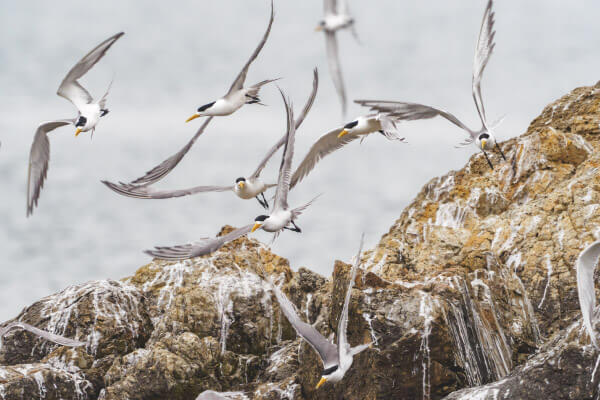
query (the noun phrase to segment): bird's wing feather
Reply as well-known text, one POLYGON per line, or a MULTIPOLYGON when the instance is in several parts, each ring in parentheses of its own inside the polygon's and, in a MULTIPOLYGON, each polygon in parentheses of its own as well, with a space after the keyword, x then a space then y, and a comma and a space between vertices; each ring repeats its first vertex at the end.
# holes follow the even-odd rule
POLYGON ((125 196, 142 199, 165 199, 192 195, 200 193, 233 191, 233 186, 198 186, 186 189, 176 190, 157 190, 147 186, 141 186, 124 183, 120 183, 116 184, 108 181, 102 181, 102 183, 115 192, 125 196))
POLYGON ((577 285, 579 301, 585 327, 590 337, 592 344, 598 349, 600 349, 596 338, 596 334, 593 328, 592 322, 595 305, 594 271, 600 256, 600 241, 596 241, 581 252, 576 262, 577 285))
POLYGON ((274 14, 273 1, 271 1, 271 11, 270 18, 267 29, 258 45, 242 69, 237 76, 232 85, 226 95, 228 95, 234 92, 243 88, 246 78, 249 67, 259 54, 264 46, 270 33, 272 25, 274 18, 274 14))
POLYGON ((358 252, 356 256, 355 262, 352 267, 350 275, 350 281, 346 292, 343 309, 338 322, 338 350, 341 366, 347 365, 348 361, 351 361, 352 357, 350 353, 350 347, 347 340, 347 334, 348 312, 349 305, 358 267, 360 263, 360 258, 364 241, 364 235, 363 233, 358 252))
POLYGON ((50 157, 50 144, 47 135, 50 131, 62 126, 75 123, 73 119, 55 120, 38 125, 30 151, 27 185, 27 216, 31 215, 38 202, 39 196, 46 178, 50 157))
POLYGON ((292 214, 292 220, 294 220, 300 216, 310 205, 319 198, 322 194, 320 194, 311 199, 310 201, 303 205, 295 208, 291 210, 292 214))
POLYGON ((425 119, 429 119, 440 116, 446 119, 467 132, 471 136, 475 135, 472 131, 456 117, 452 114, 444 110, 421 104, 415 103, 393 101, 375 100, 355 100, 355 103, 369 108, 370 110, 387 115, 397 121, 409 121, 425 119))
POLYGON ((6 333, 12 329, 17 329, 19 328, 30 332, 49 341, 62 345, 67 346, 76 347, 85 345, 85 342, 80 341, 68 338, 52 333, 45 331, 33 326, 19 321, 15 321, 10 323, 4 327, 0 328, 0 337, 3 337, 6 333))
POLYGON ((227 234, 219 237, 202 239, 195 243, 166 247, 156 247, 152 250, 147 250, 143 252, 158 259, 169 260, 182 260, 204 255, 209 254, 219 249, 225 244, 243 236, 249 233, 255 224, 251 224, 234 230, 227 234))
POLYGON ((280 92, 284 102, 286 110, 287 121, 286 140, 279 171, 278 183, 277 185, 273 207, 273 211, 280 210, 284 210, 288 209, 288 204, 287 199, 290 187, 291 173, 291 165, 294 152, 295 134, 294 115, 292 107, 289 101, 281 89, 280 92))
POLYGON ((324 3, 324 13, 325 15, 336 14, 337 4, 337 0, 324 0, 323 5, 324 3))
POLYGON ((312 146, 309 151, 295 171, 291 180, 290 188, 294 187, 312 171, 320 160, 331 153, 341 148, 347 144, 357 139, 359 135, 349 133, 342 137, 338 138, 339 133, 343 130, 341 128, 337 128, 322 136, 312 146))
POLYGON ((324 366, 334 365, 338 363, 337 347, 326 338, 315 328, 309 324, 302 321, 295 310, 294 306, 284 294, 271 282, 272 289, 276 297, 282 311, 299 336, 301 336, 319 354, 324 366))
POLYGON ((338 50, 338 46, 335 32, 325 32, 326 44, 326 48, 329 67, 332 79, 340 100, 342 107, 342 112, 345 116, 347 106, 347 102, 345 88, 340 64, 338 50))
POLYGON ((481 120, 484 127, 487 127, 486 115, 481 93, 481 81, 484 70, 491 56, 495 46, 494 39, 495 34, 494 27, 494 13, 492 9, 493 5, 493 1, 489 0, 485 10, 481 26, 476 48, 473 65, 472 86, 472 90, 473 98, 475 103, 481 120))
POLYGON ((147 186, 157 182, 158 181, 163 178, 173 170, 184 157, 191 148, 200 135, 202 134, 212 119, 214 117, 208 117, 196 132, 195 134, 185 146, 176 153, 165 160, 164 161, 147 172, 142 176, 130 182, 131 185, 147 186))
POLYGON ((79 109, 84 105, 92 102, 93 98, 89 93, 77 80, 90 70, 106 53, 111 46, 125 33, 123 31, 112 36, 101 43, 82 58, 67 74, 60 85, 57 91, 58 95, 70 101, 79 109))
MULTIPOLYGON (((310 110, 314 102, 316 95, 318 87, 318 72, 316 68, 313 71, 313 87, 310 95, 301 113, 298 117, 295 122, 295 128, 296 130, 300 127, 306 116, 310 110)), ((270 159, 273 155, 286 141, 287 137, 287 132, 268 152, 263 159, 254 172, 251 176, 251 178, 258 178, 260 174, 270 159)))

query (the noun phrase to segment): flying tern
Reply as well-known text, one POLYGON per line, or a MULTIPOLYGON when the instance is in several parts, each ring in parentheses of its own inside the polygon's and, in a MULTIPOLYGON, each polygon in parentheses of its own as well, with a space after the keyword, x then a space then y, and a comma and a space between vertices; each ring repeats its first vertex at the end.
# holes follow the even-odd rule
POLYGON ((0 348, 2 343, 3 338, 10 330, 17 329, 22 329, 30 332, 49 341, 65 346, 76 347, 85 345, 85 342, 78 341, 73 339, 66 338, 62 336, 42 330, 38 328, 28 324, 19 321, 15 321, 8 324, 0 328, 0 348))
POLYGON ((78 110, 78 116, 74 119, 64 119, 46 122, 39 125, 36 131, 30 152, 27 189, 27 216, 31 215, 38 201, 47 173, 50 157, 50 144, 48 138, 48 133, 62 126, 73 124, 76 129, 74 136, 78 136, 81 132, 94 131, 99 119, 109 112, 106 106, 107 96, 111 86, 99 100, 95 101, 90 94, 77 80, 87 73, 105 54, 108 50, 124 33, 120 32, 103 41, 80 60, 68 73, 58 88, 57 94, 73 103, 78 110))
MULTIPOLYGON (((273 184, 267 184, 260 179, 260 175, 267 163, 278 149, 285 144, 287 137, 287 132, 275 145, 271 147, 256 169, 251 175, 237 178, 234 185, 224 186, 198 186, 186 189, 170 191, 168 190, 156 190, 149 186, 142 186, 123 183, 116 184, 106 181, 101 181, 107 186, 114 191, 125 196, 146 199, 161 199, 186 196, 199 193, 232 191, 239 197, 243 199, 249 199, 256 198, 263 207, 268 210, 269 206, 264 194, 267 189, 277 185, 273 184)), ((318 89, 318 73, 316 68, 313 72, 313 84, 312 91, 306 104, 301 114, 295 122, 295 129, 299 128, 312 106, 318 89)))
POLYGON ((294 151, 295 127, 292 108, 282 91, 281 94, 285 103, 287 118, 287 126, 286 141, 280 166, 279 175, 273 207, 270 215, 261 215, 255 218, 255 222, 235 230, 221 237, 201 239, 199 242, 171 247, 156 247, 152 250, 146 250, 145 253, 158 259, 171 260, 181 260, 208 254, 217 250, 225 244, 258 229, 273 233, 277 236, 282 230, 287 229, 300 233, 301 229, 294 222, 312 203, 316 198, 298 208, 290 209, 287 199, 290 187, 291 171, 291 164, 294 151))
POLYGON ((299 336, 309 343, 319 355, 323 364, 323 369, 322 376, 316 387, 317 389, 327 382, 335 383, 342 379, 353 363, 353 357, 368 348, 372 343, 360 345, 352 348, 348 342, 347 337, 348 310, 353 286, 356 276, 357 269, 360 263, 360 257, 363 244, 364 234, 355 260, 350 273, 350 281, 346 293, 343 308, 338 322, 337 337, 337 345, 333 343, 322 335, 318 330, 311 325, 303 321, 295 310, 294 306, 278 287, 271 282, 272 289, 284 314, 299 336))
POLYGON ((600 256, 600 241, 596 241, 581 252, 576 262, 576 271, 578 295, 585 328, 589 334, 591 343, 598 349, 600 349, 592 323, 594 315, 595 303, 594 272, 600 256))
POLYGON ((507 160, 493 133, 494 129, 499 122, 488 124, 481 92, 481 81, 484 70, 491 56, 495 46, 494 39, 495 34, 494 23, 493 1, 489 0, 483 18, 477 43, 473 66, 472 81, 472 94, 482 125, 480 129, 474 130, 468 127, 452 114, 444 110, 421 104, 404 102, 373 100, 354 100, 358 104, 368 107, 372 110, 385 113, 401 120, 413 120, 428 119, 441 116, 465 131, 469 136, 459 147, 475 144, 483 153, 489 165, 493 170, 493 165, 486 151, 496 148, 504 160, 507 160))

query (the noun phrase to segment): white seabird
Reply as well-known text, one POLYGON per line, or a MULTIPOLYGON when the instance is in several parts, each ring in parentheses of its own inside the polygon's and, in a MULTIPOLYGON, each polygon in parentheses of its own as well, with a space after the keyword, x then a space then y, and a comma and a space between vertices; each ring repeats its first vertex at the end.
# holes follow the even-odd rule
MULTIPOLYGON (((260 175, 267 163, 277 150, 285 144, 287 137, 287 133, 272 147, 271 147, 254 172, 250 175, 237 178, 234 185, 222 186, 198 186, 186 189, 178 190, 156 190, 149 186, 144 186, 121 183, 117 184, 106 181, 102 181, 105 185, 114 191, 125 196, 144 199, 162 199, 186 196, 200 193, 233 191, 239 198, 246 199, 256 198, 263 207, 267 209, 269 208, 264 192, 271 187, 276 186, 276 184, 267 184, 260 179, 260 175), (262 199, 258 196, 262 195, 262 199)), ((313 85, 311 93, 304 108, 295 123, 295 129, 299 128, 312 106, 318 89, 318 73, 316 68, 313 72, 313 85)))
POLYGON ((595 303, 594 272, 600 256, 600 241, 596 241, 581 252, 576 262, 576 270, 578 294, 584 325, 590 337, 590 341, 596 348, 600 350, 592 323, 594 315, 595 303))
POLYGON ((292 209, 288 206, 287 199, 290 187, 291 171, 291 164, 294 150, 295 128, 292 108, 282 91, 281 94, 285 104, 287 116, 287 127, 286 140, 279 172, 279 177, 273 207, 270 215, 263 215, 256 217, 254 224, 250 224, 232 231, 224 236, 213 238, 205 238, 195 243, 168 247, 156 247, 152 250, 147 250, 143 252, 158 259, 171 260, 181 260, 212 253, 227 243, 243 236, 260 228, 265 231, 274 233, 276 237, 282 230, 286 229, 301 233, 300 229, 294 222, 312 203, 316 198, 299 207, 292 209))
POLYGON ((337 339, 337 345, 333 343, 326 338, 315 328, 311 325, 302 321, 295 310, 294 306, 284 294, 271 282, 272 289, 280 305, 282 311, 299 336, 301 336, 319 355, 323 364, 323 369, 322 376, 316 387, 317 389, 326 382, 330 382, 334 383, 340 381, 351 366, 353 362, 353 357, 368 348, 372 343, 360 345, 352 348, 347 340, 348 311, 352 290, 356 276, 357 269, 360 263, 360 257, 364 239, 364 234, 361 239, 360 246, 350 273, 350 281, 346 293, 343 308, 338 322, 337 339))
POLYGON ((38 328, 28 324, 18 321, 14 321, 0 328, 0 348, 2 345, 3 338, 10 330, 17 329, 22 329, 30 332, 44 339, 64 346, 77 347, 85 345, 85 343, 77 340, 66 338, 62 336, 42 330, 38 328))
POLYGON ((495 46, 494 39, 495 34, 494 27, 494 18, 495 14, 492 10, 493 1, 489 0, 484 15, 481 26, 474 59, 472 78, 472 94, 482 125, 480 129, 474 130, 468 127, 452 114, 444 110, 416 103, 376 100, 355 100, 355 103, 368 107, 372 110, 384 113, 400 120, 412 120, 429 119, 438 116, 445 118, 466 132, 468 137, 459 147, 475 144, 483 153, 489 165, 493 170, 493 165, 485 149, 491 149, 495 146, 505 161, 506 159, 493 133, 493 129, 497 126, 499 121, 488 125, 481 93, 481 81, 484 70, 491 56, 495 46))
POLYGON ((75 136, 78 136, 81 132, 94 131, 99 119, 108 113, 106 102, 110 87, 98 101, 94 101, 91 94, 77 81, 88 71, 105 55, 108 50, 124 33, 120 32, 102 42, 81 59, 68 73, 58 88, 57 94, 73 103, 78 110, 78 116, 74 119, 64 119, 46 122, 39 125, 36 131, 30 152, 27 185, 27 216, 31 215, 38 201, 47 173, 50 157, 50 145, 47 134, 59 127, 72 124, 76 127, 75 136))
POLYGON ((354 20, 351 16, 347 0, 324 0, 324 19, 320 21, 315 30, 325 32, 326 48, 329 67, 332 79, 340 100, 342 108, 342 115, 345 116, 347 105, 346 93, 343 80, 338 51, 336 32, 341 29, 349 28, 357 40, 358 40, 354 26, 354 20))

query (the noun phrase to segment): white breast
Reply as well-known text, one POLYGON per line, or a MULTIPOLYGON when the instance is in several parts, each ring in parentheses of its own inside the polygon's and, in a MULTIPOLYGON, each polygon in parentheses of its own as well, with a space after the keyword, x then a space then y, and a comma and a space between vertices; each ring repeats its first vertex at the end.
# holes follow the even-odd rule
POLYGON ((80 111, 81 115, 86 118, 86 123, 81 129, 84 133, 96 127, 96 125, 100 118, 100 108, 99 104, 95 103, 87 104, 81 106, 80 111))
POLYGON ((266 187, 264 183, 259 179, 246 179, 244 186, 241 190, 236 182, 234 189, 235 194, 239 197, 243 199, 250 199, 255 197, 259 194, 265 191, 266 187))
POLYGON ((283 210, 275 213, 268 217, 264 222, 262 226, 262 229, 268 232, 277 232, 281 230, 289 224, 292 218, 291 211, 287 210, 283 210))
POLYGON ((352 21, 350 16, 346 15, 339 14, 333 15, 334 14, 325 16, 325 30, 330 31, 335 31, 339 29, 344 28, 350 25, 352 21))
POLYGON ((232 93, 228 96, 227 96, 216 101, 214 105, 202 113, 202 115, 213 116, 224 116, 229 115, 236 111, 240 108, 245 104, 245 96, 243 90, 232 93))

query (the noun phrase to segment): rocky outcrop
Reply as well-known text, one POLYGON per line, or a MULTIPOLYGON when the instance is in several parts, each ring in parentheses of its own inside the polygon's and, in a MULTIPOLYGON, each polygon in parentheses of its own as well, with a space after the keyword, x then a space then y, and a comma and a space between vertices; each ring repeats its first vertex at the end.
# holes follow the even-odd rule
MULTIPOLYGON (((574 264, 579 252, 600 234, 600 186, 599 177, 600 86, 579 88, 545 108, 524 134, 501 144, 508 161, 496 158, 493 172, 482 155, 474 154, 463 169, 429 181, 374 248, 364 253, 351 298, 348 331, 351 345, 373 342, 370 348, 357 356, 342 382, 314 389, 323 368, 315 351, 298 337, 282 315, 264 280, 268 275, 281 285, 302 316, 326 336, 335 333, 349 277, 350 265, 337 260, 330 280, 307 269, 292 272, 287 262, 253 239, 239 238, 212 255, 177 263, 154 261, 122 281, 97 281, 67 288, 26 308, 16 319, 59 334, 86 342, 86 347, 70 349, 44 342, 26 332, 14 331, 5 337, 0 353, 0 397, 7 399, 194 399, 204 391, 225 392, 223 398, 268 399, 593 399, 600 396, 600 357, 583 328, 578 304, 574 264)), ((206 392, 204 398, 218 398, 218 393, 206 392)))

